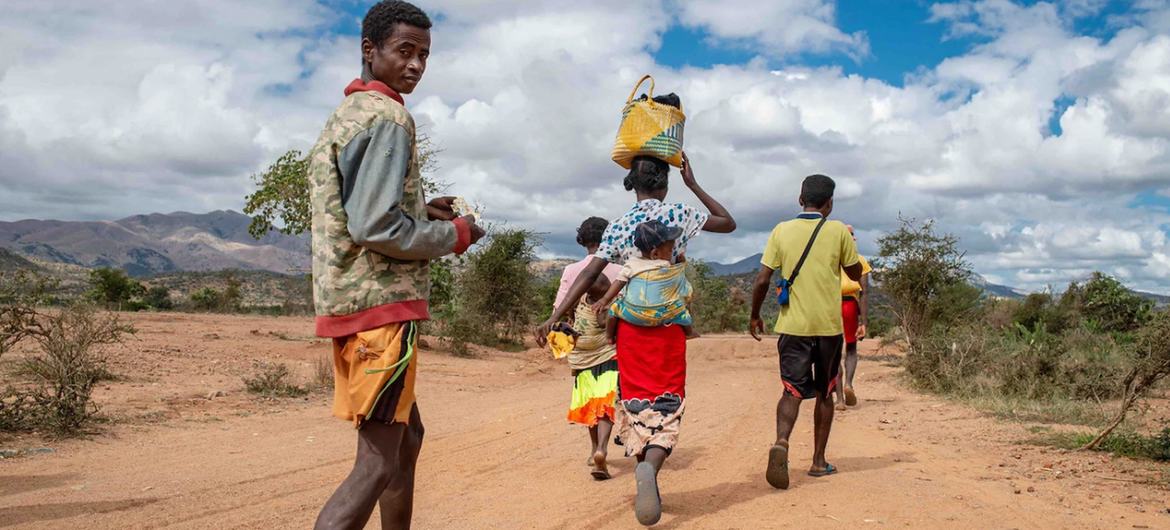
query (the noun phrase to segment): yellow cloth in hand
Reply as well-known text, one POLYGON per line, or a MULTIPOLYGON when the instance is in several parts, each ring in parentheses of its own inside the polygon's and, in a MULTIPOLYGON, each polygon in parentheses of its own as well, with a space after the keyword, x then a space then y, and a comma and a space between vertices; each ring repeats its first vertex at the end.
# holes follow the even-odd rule
POLYGON ((558 331, 552 331, 547 335, 547 340, 555 359, 560 359, 565 357, 574 349, 576 340, 572 335, 558 331))

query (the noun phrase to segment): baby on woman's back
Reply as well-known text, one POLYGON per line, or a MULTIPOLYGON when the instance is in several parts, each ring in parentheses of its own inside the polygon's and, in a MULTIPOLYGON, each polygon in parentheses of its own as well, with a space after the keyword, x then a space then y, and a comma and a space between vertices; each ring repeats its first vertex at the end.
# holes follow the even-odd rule
POLYGON ((693 327, 693 318, 686 305, 691 293, 691 287, 685 276, 685 262, 673 259, 675 242, 682 234, 682 228, 669 226, 657 220, 652 220, 636 226, 633 236, 634 244, 642 256, 631 256, 627 261, 604 297, 592 306, 599 315, 608 308, 607 335, 611 343, 616 341, 617 320, 621 319, 633 325, 648 327, 680 325, 688 338, 699 337, 693 327))

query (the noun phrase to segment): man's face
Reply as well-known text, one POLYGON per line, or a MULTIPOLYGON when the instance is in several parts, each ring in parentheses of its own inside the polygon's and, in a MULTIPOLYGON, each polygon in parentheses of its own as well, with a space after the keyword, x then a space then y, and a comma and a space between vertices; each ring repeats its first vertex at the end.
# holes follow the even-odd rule
POLYGON ((364 61, 369 64, 374 78, 382 82, 400 94, 411 94, 420 81, 426 68, 426 63, 430 50, 430 37, 429 30, 416 27, 404 23, 400 23, 395 26, 391 36, 378 46, 368 39, 363 40, 362 45, 364 61))

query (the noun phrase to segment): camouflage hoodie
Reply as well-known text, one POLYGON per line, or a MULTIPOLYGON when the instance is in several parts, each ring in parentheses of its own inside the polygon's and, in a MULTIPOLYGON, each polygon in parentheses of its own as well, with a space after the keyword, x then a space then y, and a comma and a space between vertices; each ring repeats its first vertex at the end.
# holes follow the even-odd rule
POLYGON ((429 319, 429 260, 465 251, 470 243, 470 226, 460 218, 454 222, 428 220, 417 157, 414 121, 398 94, 381 82, 356 80, 345 89, 346 97, 327 122, 310 156, 309 176, 312 213, 313 282, 317 335, 324 337, 342 337, 391 323, 429 319))

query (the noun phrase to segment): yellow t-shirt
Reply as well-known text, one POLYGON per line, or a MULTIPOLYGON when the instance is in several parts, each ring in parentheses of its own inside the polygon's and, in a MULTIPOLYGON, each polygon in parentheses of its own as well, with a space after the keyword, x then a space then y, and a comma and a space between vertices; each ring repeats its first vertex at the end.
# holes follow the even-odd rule
MULTIPOLYGON (((859 295, 862 289, 860 282, 854 281, 847 276, 842 269, 841 276, 841 291, 842 297, 850 297, 855 299, 859 299, 859 295)), ((864 257, 859 255, 859 260, 862 266, 862 276, 866 275, 870 273, 872 269, 868 262, 864 257)))
MULTIPOLYGON (((840 285, 842 268, 857 264, 860 259, 854 242, 845 225, 838 221, 825 221, 790 291, 789 305, 781 307, 775 331, 782 334, 801 336, 833 336, 843 334, 840 285)), ((798 218, 780 223, 773 229, 765 247, 761 263, 787 277, 794 268, 820 219, 819 213, 803 213, 798 218)))

